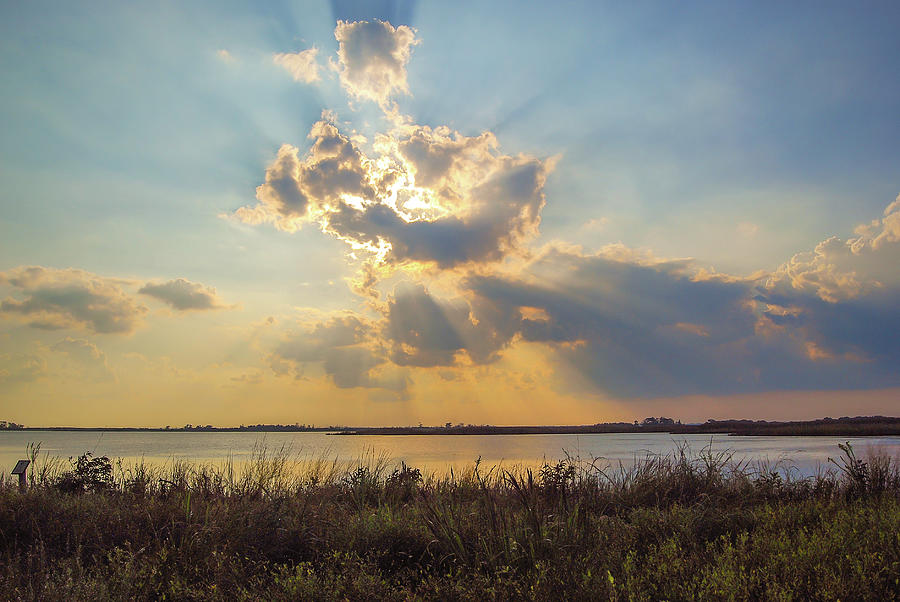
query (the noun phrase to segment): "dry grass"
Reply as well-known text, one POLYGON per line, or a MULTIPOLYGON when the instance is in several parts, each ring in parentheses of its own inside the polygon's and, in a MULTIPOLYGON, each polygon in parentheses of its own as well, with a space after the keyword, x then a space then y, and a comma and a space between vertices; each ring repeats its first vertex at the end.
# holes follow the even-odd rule
POLYGON ((694 453, 685 447, 667 456, 647 456, 628 466, 568 458, 539 468, 473 466, 443 475, 428 475, 371 452, 348 464, 324 457, 308 458, 289 450, 257 448, 250 462, 200 465, 174 460, 164 466, 139 462, 81 463, 81 474, 66 462, 35 452, 29 490, 21 495, 8 479, 0 487, 0 599, 735 599, 892 599, 900 595, 900 464, 896 458, 870 449, 860 459, 852 448, 837 449, 832 467, 811 478, 801 478, 780 465, 750 464, 707 448, 694 453))

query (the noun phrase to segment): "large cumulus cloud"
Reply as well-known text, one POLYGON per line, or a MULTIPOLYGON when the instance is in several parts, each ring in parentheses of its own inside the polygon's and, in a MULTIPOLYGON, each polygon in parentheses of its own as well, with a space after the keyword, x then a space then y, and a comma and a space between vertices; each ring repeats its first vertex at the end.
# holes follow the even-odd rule
POLYGON ((392 94, 409 92, 405 68, 417 39, 412 28, 376 21, 338 22, 335 32, 338 46, 336 69, 343 87, 351 99, 373 100, 385 110, 391 127, 370 142, 355 132, 342 132, 329 110, 309 130, 310 147, 304 151, 290 143, 282 144, 256 191, 256 203, 237 209, 232 216, 248 224, 270 223, 279 229, 293 233, 309 223, 347 243, 354 251, 367 254, 367 262, 393 268, 422 263, 444 269, 466 264, 496 261, 519 249, 537 234, 545 199, 543 186, 556 160, 501 153, 495 134, 486 131, 470 137, 445 126, 435 127, 416 125, 389 102, 392 94))
POLYGON ((248 223, 268 223, 290 232, 310 224, 350 245, 362 265, 354 290, 366 298, 373 315, 329 321, 289 335, 273 355, 273 368, 320 364, 339 387, 379 386, 376 376, 392 365, 414 370, 494 364, 512 345, 540 345, 561 369, 580 375, 581 385, 623 398, 767 391, 781 389, 866 388, 898 386, 900 309, 900 198, 889 205, 881 218, 860 226, 850 238, 831 237, 808 252, 799 253, 775 271, 739 278, 704 270, 690 259, 663 259, 616 244, 591 253, 557 244, 539 251, 529 248, 539 232, 545 184, 556 160, 504 153, 491 131, 467 135, 444 126, 416 125, 391 99, 409 92, 405 69, 416 39, 414 30, 374 21, 337 23, 338 71, 341 84, 352 100, 373 100, 384 110, 389 128, 369 141, 352 131, 343 131, 328 112, 310 129, 308 150, 285 143, 267 169, 254 204, 238 209, 233 216, 248 223), (402 281, 383 302, 377 287, 389 276, 402 281))
POLYGON ((545 203, 544 185, 555 161, 519 155, 514 157, 499 153, 495 137, 488 132, 471 138, 447 129, 405 125, 377 138, 371 158, 330 120, 324 118, 311 128, 312 146, 302 158, 298 148, 284 144, 267 170, 264 183, 257 189, 257 204, 237 209, 235 217, 249 223, 269 222, 285 231, 296 231, 306 223, 316 223, 323 231, 348 243, 352 248, 368 252, 377 262, 395 265, 422 263, 448 268, 467 263, 497 261, 537 235, 541 211, 545 203))

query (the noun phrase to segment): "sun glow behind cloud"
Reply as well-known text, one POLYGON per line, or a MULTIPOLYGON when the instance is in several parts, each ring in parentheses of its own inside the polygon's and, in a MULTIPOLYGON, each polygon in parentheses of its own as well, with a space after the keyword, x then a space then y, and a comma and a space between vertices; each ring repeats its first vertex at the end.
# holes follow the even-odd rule
MULTIPOLYGON (((339 70, 365 73, 368 81, 380 82, 377 93, 364 94, 342 81, 351 98, 373 100, 383 109, 388 131, 376 134, 370 155, 326 115, 310 129, 311 148, 302 158, 297 147, 284 145, 266 173, 266 183, 257 190, 258 205, 240 208, 234 216, 248 223, 269 222, 290 233, 311 222, 355 251, 347 257, 361 267, 355 289, 370 300, 369 346, 345 357, 359 372, 353 379, 337 378, 334 360, 326 370, 339 386, 380 387, 379 380, 365 377, 377 366, 392 364, 412 370, 467 371, 478 365, 489 371, 505 353, 527 341, 543 345, 582 376, 582 394, 607 394, 627 398, 649 398, 669 395, 798 389, 851 382, 860 387, 898 384, 878 362, 864 369, 847 363, 868 356, 865 347, 848 342, 856 351, 839 354, 803 322, 817 311, 802 298, 808 288, 829 304, 849 299, 882 284, 883 279, 864 284, 857 269, 842 268, 830 258, 841 252, 861 269, 870 252, 893 236, 893 206, 846 245, 835 239, 820 244, 812 255, 799 255, 775 272, 736 277, 696 267, 691 259, 660 259, 649 252, 611 244, 595 254, 561 245, 533 248, 546 199, 543 186, 558 159, 505 155, 492 131, 469 137, 445 127, 419 126, 388 102, 393 91, 408 93, 405 69, 415 32, 375 23, 350 27, 342 22, 337 29, 339 70), (371 54, 356 54, 350 68, 344 49, 371 30, 384 39, 371 54), (429 291, 437 283, 443 283, 444 297, 429 291), (786 361, 794 368, 791 375, 782 372, 786 361)), ((883 270, 898 253, 892 246, 885 257, 867 263, 866 271, 883 270)), ((275 351, 277 359, 303 364, 313 360, 275 351)), ((868 354, 887 353, 883 360, 894 359, 897 349, 868 350, 868 354)), ((417 379, 405 375, 400 395, 417 379)))

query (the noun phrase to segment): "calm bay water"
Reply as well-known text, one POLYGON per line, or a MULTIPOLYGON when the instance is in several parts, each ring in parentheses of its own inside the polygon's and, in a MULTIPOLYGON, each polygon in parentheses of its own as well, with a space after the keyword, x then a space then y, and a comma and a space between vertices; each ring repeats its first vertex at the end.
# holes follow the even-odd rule
POLYGON ((271 452, 283 448, 301 459, 325 458, 349 462, 384 453, 397 463, 401 461, 426 471, 440 473, 470 465, 480 456, 485 466, 538 465, 545 460, 554 461, 570 456, 583 459, 602 458, 614 465, 630 463, 649 454, 668 454, 684 443, 695 453, 710 445, 714 451, 726 450, 733 453, 735 459, 762 460, 794 467, 800 474, 811 475, 831 457, 839 456, 838 444, 849 440, 859 453, 874 446, 900 458, 900 437, 755 437, 716 435, 627 434, 545 435, 349 436, 329 435, 325 433, 131 432, 0 431, 0 473, 9 474, 17 459, 25 458, 27 443, 41 443, 41 453, 67 458, 87 452, 130 461, 143 458, 147 463, 164 464, 177 458, 199 463, 219 463, 231 459, 238 465, 252 457, 254 450, 263 447, 271 452))

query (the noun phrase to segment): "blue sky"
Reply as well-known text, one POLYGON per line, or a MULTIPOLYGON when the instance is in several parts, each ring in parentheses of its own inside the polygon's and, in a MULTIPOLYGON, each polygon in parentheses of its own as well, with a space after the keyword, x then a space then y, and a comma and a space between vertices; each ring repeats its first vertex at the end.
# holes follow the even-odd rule
MULTIPOLYGON (((118 379, 97 395, 111 404, 131 390, 128 354, 203 371, 193 384, 173 383, 158 395, 193 400, 198 390, 248 373, 279 393, 270 415, 285 418, 312 409, 290 405, 309 367, 319 405, 332 393, 348 398, 348 411, 334 410, 334 421, 416 422, 433 414, 506 422, 477 392, 453 393, 445 409, 415 404, 461 379, 441 380, 437 372, 466 374, 472 389, 492 369, 490 391, 503 390, 500 373, 527 373, 529 362, 582 371, 586 383, 576 391, 554 386, 533 394, 542 403, 572 403, 571 422, 592 415, 628 418, 633 398, 813 390, 820 375, 848 372, 843 381, 823 380, 822 389, 887 390, 900 385, 885 366, 899 356, 894 343, 867 346, 863 326, 851 320, 839 342, 808 325, 774 345, 781 351, 801 339, 810 358, 839 363, 840 353, 862 354, 841 368, 798 367, 796 381, 780 376, 755 387, 709 386, 698 375, 691 386, 661 376, 654 388, 609 382, 609 367, 637 353, 633 368, 664 347, 656 338, 624 355, 604 353, 603 331, 586 330, 588 357, 561 359, 569 352, 519 326, 492 335, 497 346, 483 363, 472 346, 449 346, 445 363, 412 368, 388 350, 403 345, 386 334, 387 305, 400 299, 398 283, 422 285, 443 309, 464 302, 477 326, 476 305, 486 300, 459 283, 486 272, 514 288, 534 284, 551 247, 579 245, 585 274, 607 274, 589 258, 619 245, 629 250, 630 264, 686 279, 670 262, 691 257, 691 279, 702 269, 761 281, 742 284, 737 296, 751 300, 753 285, 792 283, 779 302, 784 312, 850 315, 875 288, 889 306, 896 276, 892 238, 870 234, 872 258, 842 268, 858 288, 830 295, 783 267, 833 236, 849 242, 857 226, 879 220, 900 191, 900 79, 897 75, 899 9, 896 3, 631 3, 483 3, 345 2, 140 4, 5 3, 0 8, 0 120, 0 270, 7 273, 1 296, 22 304, 37 290, 11 284, 20 266, 67 269, 135 283, 184 280, 216 291, 215 312, 149 306, 144 326, 122 336, 99 332, 66 314, 49 330, 34 327, 19 309, 0 319, 0 357, 5 358, 8 395, 48 399, 78 371, 53 368, 53 346, 66 337, 93 345, 118 379), (236 209, 251 206, 283 143, 297 148, 301 160, 314 143, 307 136, 326 110, 342 134, 365 135, 368 158, 374 138, 395 126, 384 107, 353 94, 342 76, 334 25, 376 19, 413 29, 416 41, 402 67, 409 94, 393 88, 388 102, 413 125, 448 128, 470 138, 492 131, 504 162, 530 156, 542 166, 537 189, 546 201, 531 233, 467 267, 437 268, 419 255, 389 259, 390 270, 359 255, 348 258, 348 233, 314 221, 292 232, 234 218, 236 209), (371 322, 366 338, 353 341, 376 354, 364 379, 340 381, 336 356, 303 350, 289 379, 271 365, 287 337, 306 336, 348 311, 371 322), (272 56, 318 48, 319 80, 297 82, 272 56), (351 286, 365 263, 381 269, 375 306, 351 286), (283 326, 268 342, 246 339, 248 331, 271 316, 283 326), (40 377, 12 382, 27 357, 38 358, 40 377), (403 392, 393 407, 373 401, 373 390, 403 392), (811 292, 817 303, 805 305, 792 296, 811 292), (222 346, 242 350, 225 359, 222 346)), ((220 414, 226 423, 252 414, 255 392, 228 392, 234 406, 220 414)), ((116 420, 166 421, 147 398, 116 420)), ((706 350, 698 354, 686 375, 709 369, 706 350)), ((547 301, 550 320, 563 320, 564 301, 547 301)), ((612 311, 594 289, 586 293, 602 316, 612 311)), ((508 312, 531 311, 504 296, 508 312)), ((215 402, 202 401, 196 412, 215 412, 215 402)), ((29 419, 52 416, 52 403, 29 419)), ((898 397, 885 392, 876 405, 898 397)))

